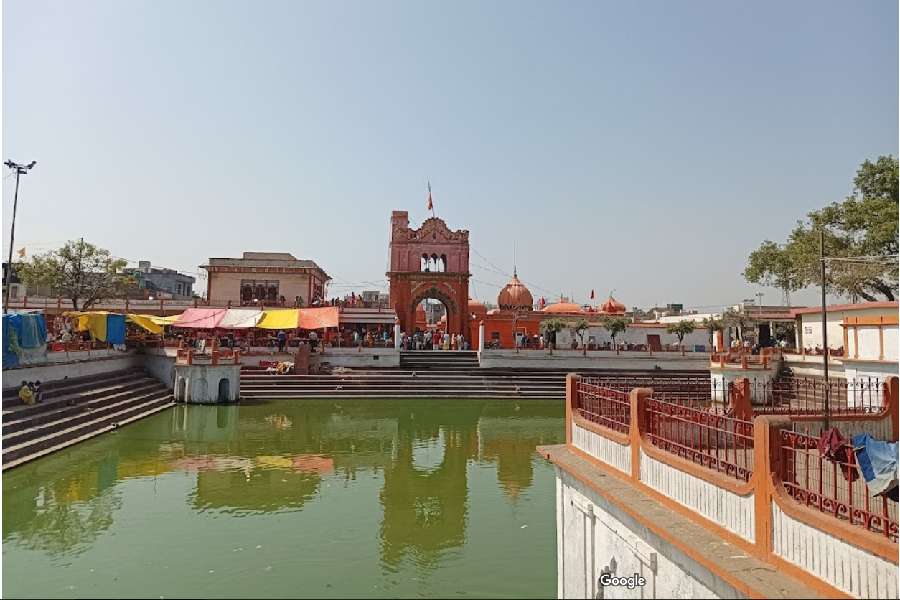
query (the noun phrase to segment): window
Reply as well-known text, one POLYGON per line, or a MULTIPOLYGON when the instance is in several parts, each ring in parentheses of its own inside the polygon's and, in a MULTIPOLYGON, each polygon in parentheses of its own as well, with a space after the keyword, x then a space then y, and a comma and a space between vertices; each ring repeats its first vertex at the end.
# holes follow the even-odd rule
POLYGON ((265 280, 241 280, 240 296, 242 305, 257 305, 264 304, 273 305, 278 303, 279 299, 279 281, 265 280))

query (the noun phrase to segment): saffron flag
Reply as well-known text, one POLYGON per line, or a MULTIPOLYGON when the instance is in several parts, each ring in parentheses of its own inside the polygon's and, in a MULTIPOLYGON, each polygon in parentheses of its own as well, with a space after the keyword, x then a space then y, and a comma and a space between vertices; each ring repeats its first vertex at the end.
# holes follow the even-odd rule
POLYGON ((18 257, 20 258, 24 258, 26 254, 26 249, 23 247, 18 250, 18 257))
POLYGON ((427 210, 432 211, 433 211, 433 205, 430 181, 428 183, 428 191, 427 206, 427 210))

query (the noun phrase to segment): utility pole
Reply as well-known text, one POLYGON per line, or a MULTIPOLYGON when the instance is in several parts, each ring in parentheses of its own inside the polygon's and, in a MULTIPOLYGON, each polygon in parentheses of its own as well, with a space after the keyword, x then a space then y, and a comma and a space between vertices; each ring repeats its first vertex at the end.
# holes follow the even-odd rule
POLYGON ((20 176, 28 173, 35 165, 36 161, 32 161, 27 165, 18 164, 8 159, 4 164, 11 169, 15 169, 16 175, 16 184, 14 198, 14 203, 11 226, 11 230, 7 271, 7 284, 4 298, 3 313, 7 314, 8 310, 13 272, 13 267, 12 258, 14 243, 15 224, 20 176))
POLYGON ((830 428, 830 393, 829 370, 829 350, 827 334, 826 290, 826 271, 825 248, 825 232, 824 225, 820 231, 820 257, 821 279, 821 316, 824 357, 823 356, 824 371, 824 418, 826 431, 830 428))

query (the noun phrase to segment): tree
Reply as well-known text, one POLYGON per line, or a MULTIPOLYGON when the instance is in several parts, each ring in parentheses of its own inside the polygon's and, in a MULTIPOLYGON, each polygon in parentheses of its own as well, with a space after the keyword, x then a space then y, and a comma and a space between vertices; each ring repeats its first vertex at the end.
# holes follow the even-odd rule
POLYGON ((586 346, 584 343, 584 333, 589 329, 589 324, 587 320, 582 318, 575 322, 570 324, 571 329, 575 332, 579 339, 582 345, 583 355, 586 355, 586 346))
POLYGON ((602 321, 603 327, 607 330, 610 336, 617 355, 620 352, 616 343, 616 338, 618 334, 624 332, 627 326, 627 322, 624 318, 618 317, 604 317, 602 321))
POLYGON ((121 272, 126 265, 127 261, 112 257, 108 250, 101 249, 89 243, 81 241, 68 241, 63 247, 34 257, 20 266, 20 275, 26 286, 48 285, 55 293, 72 301, 74 310, 87 310, 100 300, 121 295, 131 283, 131 278, 121 272))
POLYGON ((688 320, 682 320, 678 322, 670 324, 666 327, 667 332, 673 334, 677 337, 682 354, 684 353, 683 342, 684 337, 695 330, 695 322, 688 320))
POLYGON ((741 312, 739 311, 727 310, 723 315, 722 321, 724 330, 725 327, 736 329, 738 339, 743 341, 745 329, 752 325, 753 321, 741 312))
POLYGON ((704 318, 702 322, 702 326, 707 329, 709 336, 711 350, 715 348, 715 333, 724 329, 724 321, 711 316, 710 318, 704 318))
POLYGON ((541 322, 540 327, 541 331, 548 343, 548 347, 551 353, 556 341, 556 336, 559 331, 561 331, 567 327, 567 323, 559 318, 552 318, 541 322))
POLYGON ((898 295, 897 255, 898 251, 898 159, 892 156, 881 156, 874 162, 867 160, 860 166, 854 179, 853 193, 841 202, 835 202, 819 210, 808 213, 806 220, 799 221, 784 244, 780 244, 767 240, 751 253, 743 276, 750 282, 776 286, 787 292, 822 283, 819 256, 821 231, 825 232, 826 256, 834 260, 828 262, 827 287, 830 292, 873 301, 880 296, 893 301, 898 295))

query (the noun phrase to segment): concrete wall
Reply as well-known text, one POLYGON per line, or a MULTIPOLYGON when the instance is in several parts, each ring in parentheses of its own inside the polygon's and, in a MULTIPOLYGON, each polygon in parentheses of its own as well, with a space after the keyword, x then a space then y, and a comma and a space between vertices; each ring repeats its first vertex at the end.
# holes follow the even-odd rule
POLYGON ((623 445, 573 423, 572 428, 572 443, 575 447, 630 476, 631 472, 631 449, 629 445, 623 445))
POLYGON ((671 499, 725 528, 750 542, 754 542, 754 497, 753 493, 742 496, 701 479, 648 456, 642 450, 640 457, 640 477, 642 482, 671 499))
POLYGON ((881 558, 855 547, 841 539, 794 519, 782 511, 777 503, 772 503, 773 533, 773 550, 776 555, 814 575, 852 596, 868 598, 898 598, 897 566, 881 558))
POLYGON ((333 367, 346 367, 350 368, 373 367, 381 368, 390 367, 398 367, 400 363, 400 352, 392 348, 364 348, 360 349, 354 348, 328 348, 323 353, 311 355, 311 364, 316 360, 329 363, 333 367))
MULTIPOLYGON (((661 345, 677 344, 679 339, 673 334, 667 333, 665 324, 658 327, 636 327, 628 326, 625 331, 617 335, 616 339, 617 343, 648 344, 648 335, 659 335, 661 345)), ((691 349, 696 345, 710 346, 709 334, 705 328, 698 327, 694 332, 685 336, 683 343, 686 349, 691 349)), ((584 335, 585 343, 590 343, 590 338, 594 337, 594 343, 602 345, 612 341, 608 331, 603 326, 595 325, 588 328, 584 335)), ((557 333, 557 347, 562 348, 568 348, 573 339, 579 340, 578 335, 567 329, 557 333)))
POLYGON ((287 308, 293 306, 295 296, 299 295, 307 306, 310 300, 310 275, 303 273, 294 274, 276 273, 227 273, 215 272, 210 274, 210 304, 224 306, 230 301, 234 307, 240 306, 240 288, 242 280, 269 281, 279 281, 279 295, 285 296, 287 308))
MULTIPOLYGON (((843 346, 843 329, 841 325, 845 317, 867 317, 896 316, 898 307, 894 307, 847 310, 829 310, 827 314, 827 328, 829 347, 836 349, 843 346)), ((797 332, 800 339, 800 348, 808 348, 822 347, 822 334, 821 313, 805 313, 799 315, 800 325, 797 332)), ((876 336, 874 351, 877 358, 878 352, 878 341, 876 336)), ((887 348, 887 335, 885 341, 885 351, 887 348)), ((892 327, 896 331, 897 325, 892 327)))
POLYGON ((96 357, 91 359, 66 362, 53 362, 42 365, 4 370, 2 384, 4 388, 19 387, 23 381, 37 381, 46 382, 113 372, 141 366, 143 362, 143 357, 130 352, 126 353, 116 351, 115 355, 96 357))
MULTIPOLYGON (((829 378, 844 378, 851 380, 865 378, 875 378, 883 380, 887 377, 898 375, 898 362, 888 361, 872 361, 845 359, 837 357, 829 357, 829 378)), ((824 377, 824 356, 787 354, 784 358, 784 366, 791 369, 794 375, 801 376, 824 377)))
POLYGON ((502 368, 565 369, 578 370, 589 369, 646 370, 651 371, 658 367, 663 370, 695 370, 707 372, 709 368, 709 353, 688 353, 684 356, 677 352, 654 353, 651 355, 645 352, 622 352, 618 355, 610 351, 587 352, 587 356, 583 356, 581 351, 563 350, 554 350, 552 355, 546 350, 522 350, 518 353, 514 350, 486 350, 480 353, 480 363, 482 368, 502 368))
POLYGON ((143 356, 143 365, 146 371, 169 388, 170 390, 174 390, 175 373, 174 369, 175 365, 175 356, 168 356, 165 352, 155 351, 152 353, 148 353, 143 356))
POLYGON ((602 590, 604 598, 705 598, 738 597, 737 591, 687 556, 654 534, 625 513, 557 467, 557 536, 558 558, 558 598, 599 598, 597 580, 604 568, 609 566, 614 558, 616 567, 614 575, 626 577, 638 573, 647 579, 646 587, 633 589, 607 587, 602 590))

